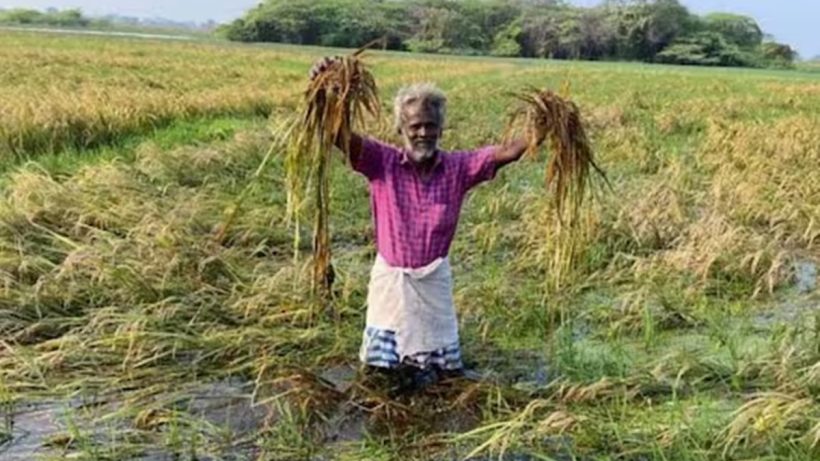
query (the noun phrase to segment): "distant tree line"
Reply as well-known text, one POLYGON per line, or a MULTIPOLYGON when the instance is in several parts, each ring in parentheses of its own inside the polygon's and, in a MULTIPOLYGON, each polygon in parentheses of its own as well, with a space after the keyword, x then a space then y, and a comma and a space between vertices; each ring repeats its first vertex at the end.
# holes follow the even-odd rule
POLYGON ((84 27, 104 25, 105 21, 98 20, 85 17, 79 9, 66 9, 62 10, 52 9, 42 12, 34 9, 18 8, 6 10, 0 10, 0 24, 15 25, 47 26, 68 27, 84 27))
POLYGON ((693 14, 677 0, 608 0, 595 7, 578 7, 561 0, 265 0, 240 18, 219 28, 219 33, 231 40, 249 42, 275 42, 342 47, 358 47, 376 38, 387 37, 387 48, 418 52, 541 58, 599 60, 631 60, 679 64, 759 67, 792 65, 797 55, 790 46, 770 41, 753 18, 729 13, 717 13, 701 16, 693 14))
POLYGON ((24 8, 6 9, 0 9, 0 25, 31 26, 86 28, 109 30, 138 31, 164 31, 211 32, 217 27, 217 23, 210 20, 200 24, 191 21, 185 22, 166 19, 158 17, 145 18, 117 15, 108 15, 101 17, 86 17, 80 9, 69 9, 59 10, 55 8, 50 8, 44 11, 24 8))

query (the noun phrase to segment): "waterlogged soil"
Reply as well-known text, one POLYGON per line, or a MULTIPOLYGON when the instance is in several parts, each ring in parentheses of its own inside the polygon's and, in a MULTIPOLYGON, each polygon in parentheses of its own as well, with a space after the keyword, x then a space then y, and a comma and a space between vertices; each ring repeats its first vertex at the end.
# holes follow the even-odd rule
POLYGON ((13 461, 31 459, 33 455, 58 455, 58 451, 48 447, 51 440, 59 434, 67 433, 68 427, 63 417, 66 405, 56 402, 45 402, 41 403, 26 405, 25 408, 17 408, 9 415, 5 416, 8 434, 8 438, 0 448, 0 453, 3 459, 13 461))
MULTIPOLYGON (((121 401, 98 401, 93 398, 75 398, 70 400, 50 400, 21 404, 0 410, 0 459, 7 461, 29 461, 33 459, 65 459, 83 448, 76 438, 81 436, 83 443, 104 446, 112 440, 112 434, 128 430, 134 418, 101 418, 124 409, 121 401)), ((185 404, 181 409, 192 417, 230 435, 230 440, 246 442, 227 446, 220 459, 240 460, 257 458, 256 449, 252 446, 253 436, 260 427, 276 424, 277 411, 269 405, 261 405, 253 401, 253 384, 236 380, 223 380, 195 386, 183 400, 185 404)), ((488 380, 529 390, 546 387, 555 377, 544 351, 522 350, 495 363, 490 358, 468 374, 471 380, 488 380)), ((816 286, 816 265, 803 265, 794 287, 795 295, 754 316, 753 325, 762 330, 768 330, 779 324, 793 324, 820 315, 820 306, 816 286)), ((322 430, 325 447, 363 441, 368 435, 368 414, 354 405, 345 404, 329 416, 322 430)), ((325 370, 318 376, 326 385, 341 394, 348 394, 357 383, 358 373, 354 367, 343 365, 325 370)), ((471 430, 477 422, 459 414, 449 414, 436 423, 443 431, 458 432, 471 430)), ((179 455, 143 447, 127 458, 145 461, 179 460, 179 455)), ((526 454, 510 453, 500 459, 511 461, 527 461, 533 458, 526 454)), ((567 441, 558 440, 555 452, 558 460, 567 441)), ((157 396, 158 400, 179 400, 178 396, 157 396)), ((491 458, 477 457, 473 461, 483 461, 491 458)))
POLYGON ((820 291, 818 291, 818 264, 813 261, 801 261, 794 264, 794 283, 792 289, 792 295, 768 309, 754 316, 753 323, 757 328, 765 330, 780 324, 794 325, 803 322, 811 321, 813 317, 820 316, 820 291))
MULTIPOLYGON (((73 399, 66 401, 45 401, 16 406, 4 416, 10 437, 0 445, 0 459, 7 461, 28 461, 33 458, 58 459, 70 456, 84 445, 104 446, 118 434, 129 429, 122 419, 105 419, 101 417, 121 410, 122 402, 107 402, 101 404, 92 400, 73 399)), ((270 415, 270 408, 263 405, 253 405, 249 385, 233 380, 228 380, 200 385, 190 396, 185 411, 191 416, 216 427, 226 429, 237 439, 254 433, 270 415)), ((131 459, 151 461, 179 459, 172 454, 149 450, 131 459)), ((239 448, 227 456, 248 459, 252 454, 249 449, 239 448)))
MULTIPOLYGON (((100 405, 88 400, 75 399, 66 401, 53 400, 19 405, 4 414, 8 434, 0 442, 0 459, 7 461, 29 461, 33 459, 62 459, 77 451, 75 436, 79 433, 86 442, 104 446, 114 432, 128 430, 125 423, 100 422, 100 418, 107 413, 117 412, 121 407, 121 402, 111 402, 100 405)), ((252 384, 229 380, 203 384, 191 395, 185 410, 190 416, 232 435, 232 439, 239 440, 252 435, 263 425, 270 424, 275 412, 270 406, 254 404, 251 393, 253 388, 252 384)), ((358 441, 364 438, 366 417, 360 412, 340 412, 329 419, 326 434, 328 443, 358 441)), ((321 377, 341 392, 350 388, 356 376, 356 370, 348 367, 337 367, 327 371, 321 377)), ((129 458, 144 461, 162 461, 179 459, 179 455, 149 448, 129 458)), ((253 448, 234 447, 225 451, 219 459, 257 459, 253 448)))
MULTIPOLYGON (((87 450, 89 446, 104 447, 120 434, 127 432, 133 425, 134 418, 102 418, 122 410, 123 403, 115 401, 101 402, 91 398, 77 398, 70 400, 50 400, 18 405, 4 412, 8 436, 0 439, 0 459, 7 461, 29 461, 33 459, 63 459, 87 450)), ((186 399, 185 412, 194 418, 230 435, 232 440, 253 440, 253 435, 261 426, 275 424, 276 409, 253 401, 253 384, 236 380, 225 380, 200 385, 186 399)), ((363 441, 368 433, 368 414, 353 404, 341 405, 329 418, 322 429, 324 443, 328 446, 363 441)), ((499 380, 530 387, 547 385, 549 373, 544 355, 533 351, 523 351, 519 355, 515 369, 504 369, 504 376, 488 371, 467 373, 470 380, 499 380)), ((320 379, 340 393, 348 393, 356 383, 358 372, 354 367, 345 365, 330 368, 319 375, 320 379)), ((436 423, 443 430, 459 432, 472 429, 477 422, 456 412, 446 416, 436 423)), ((179 455, 145 447, 136 449, 128 458, 144 461, 161 461, 179 459, 179 455)), ((238 444, 221 453, 220 459, 257 459, 254 447, 238 444)), ((503 459, 516 460, 528 460, 527 456, 512 454, 503 459)), ((157 400, 174 399, 177 397, 159 395, 157 400)))

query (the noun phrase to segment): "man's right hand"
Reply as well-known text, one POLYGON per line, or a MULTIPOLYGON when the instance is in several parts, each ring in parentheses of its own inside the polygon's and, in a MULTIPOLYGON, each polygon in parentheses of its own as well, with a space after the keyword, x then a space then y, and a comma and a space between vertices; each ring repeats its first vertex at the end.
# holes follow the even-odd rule
POLYGON ((310 80, 314 80, 319 75, 325 71, 337 62, 341 61, 342 57, 340 56, 326 56, 315 62, 311 68, 309 72, 309 76, 310 80))

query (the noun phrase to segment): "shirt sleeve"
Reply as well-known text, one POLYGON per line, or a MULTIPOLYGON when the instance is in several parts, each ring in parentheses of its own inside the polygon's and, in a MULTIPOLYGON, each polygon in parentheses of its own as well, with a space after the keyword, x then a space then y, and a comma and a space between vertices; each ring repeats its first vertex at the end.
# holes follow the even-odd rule
POLYGON ((470 189, 483 182, 488 181, 494 178, 497 170, 495 159, 496 146, 487 146, 476 150, 460 154, 462 183, 465 191, 470 189))
POLYGON ((366 177, 370 180, 374 180, 380 178, 384 175, 385 165, 390 147, 370 138, 362 137, 362 146, 360 155, 355 157, 351 156, 351 165, 353 169, 366 177))

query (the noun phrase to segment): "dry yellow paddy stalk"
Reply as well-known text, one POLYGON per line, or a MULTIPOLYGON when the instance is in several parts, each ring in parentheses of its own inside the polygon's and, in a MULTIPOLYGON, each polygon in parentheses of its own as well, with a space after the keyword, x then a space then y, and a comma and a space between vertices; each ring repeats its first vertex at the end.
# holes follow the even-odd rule
POLYGON ((515 97, 523 102, 511 115, 509 131, 521 128, 529 144, 528 154, 535 155, 541 140, 548 141, 551 153, 545 174, 546 185, 554 194, 555 207, 560 219, 568 216, 569 220, 576 217, 585 197, 591 179, 589 170, 594 169, 606 182, 606 176, 594 161, 592 149, 583 124, 579 109, 575 103, 562 97, 550 90, 540 90, 532 88, 514 94, 515 97), (569 205, 569 209, 564 208, 569 205))
POLYGON ((311 81, 305 94, 303 110, 291 132, 291 143, 285 163, 288 191, 289 216, 295 217, 307 197, 312 196, 313 240, 313 289, 329 296, 333 278, 329 235, 330 159, 333 146, 338 142, 345 146, 349 144, 354 123, 362 125, 366 113, 377 118, 379 111, 379 100, 375 80, 359 57, 368 45, 351 54, 335 61, 311 81))
POLYGON ((592 149, 583 124, 580 112, 576 104, 552 91, 530 88, 512 95, 523 103, 512 112, 507 132, 508 136, 514 132, 522 132, 529 144, 528 153, 533 158, 543 141, 548 142, 550 154, 545 173, 545 185, 552 194, 557 220, 553 221, 557 227, 550 232, 556 237, 549 245, 552 256, 548 263, 548 285, 557 290, 570 279, 584 250, 584 241, 588 239, 589 232, 579 215, 591 181, 591 170, 596 171, 606 183, 606 175, 595 163, 592 149))

